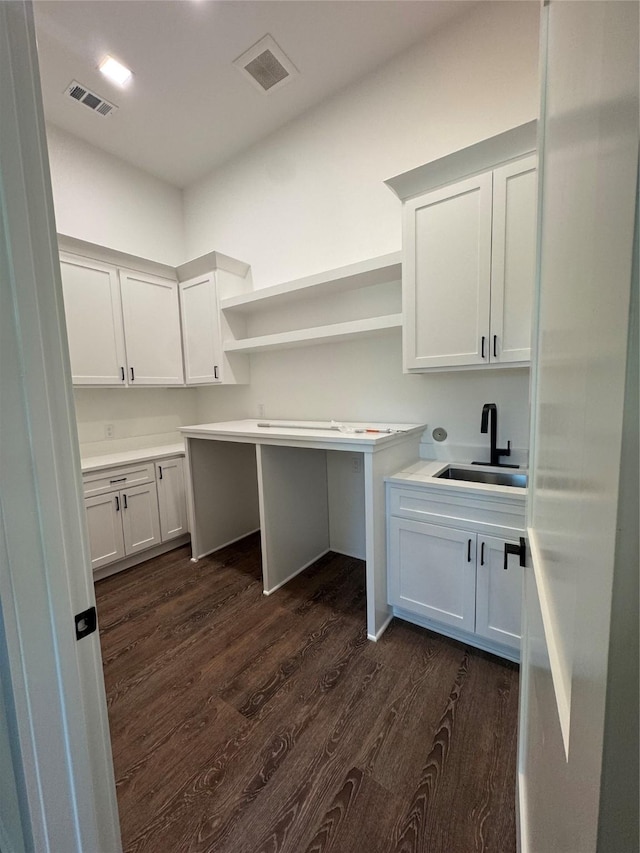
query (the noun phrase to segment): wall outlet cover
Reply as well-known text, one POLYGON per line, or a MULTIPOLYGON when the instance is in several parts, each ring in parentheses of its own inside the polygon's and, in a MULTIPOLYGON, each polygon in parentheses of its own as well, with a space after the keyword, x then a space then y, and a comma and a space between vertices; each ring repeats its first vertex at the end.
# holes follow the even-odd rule
POLYGON ((433 439, 439 442, 444 441, 447 437, 447 432, 444 428, 438 427, 433 430, 432 435, 433 439))

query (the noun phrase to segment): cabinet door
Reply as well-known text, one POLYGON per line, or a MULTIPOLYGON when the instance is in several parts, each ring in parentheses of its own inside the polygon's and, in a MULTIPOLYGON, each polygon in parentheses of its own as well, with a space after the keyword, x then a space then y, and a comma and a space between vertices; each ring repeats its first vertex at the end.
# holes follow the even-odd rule
POLYGON ((487 363, 489 358, 490 267, 491 259, 491 217, 492 177, 487 173, 429 193, 406 203, 404 209, 403 306, 403 340, 405 369, 460 366, 487 363))
POLYGON ((157 487, 161 538, 162 542, 182 535, 187 532, 186 505, 183 459, 179 457, 156 462, 156 483, 157 487))
POLYGON ((126 363, 120 291, 116 267, 72 255, 61 254, 60 261, 68 340, 73 384, 79 385, 125 385, 125 371, 126 363))
POLYGON ((145 274, 121 270, 120 277, 128 369, 128 381, 130 385, 183 385, 182 353, 177 282, 145 274))
POLYGON ((125 551, 127 555, 141 551, 160 543, 160 532, 157 493, 155 482, 120 492, 125 551))
POLYGON ((179 284, 179 288, 185 367, 185 380, 187 385, 198 384, 213 384, 221 382, 221 346, 215 278, 213 272, 179 284))
POLYGON ((536 236, 537 158, 533 156, 503 166, 494 171, 491 299, 491 361, 505 363, 530 361, 530 347, 535 268, 536 236))
POLYGON ((504 567, 504 550, 505 540, 492 537, 478 536, 478 554, 476 616, 476 633, 485 638, 516 649, 520 648, 523 569, 520 566, 518 556, 509 555, 506 571, 504 567))
POLYGON ((396 606, 442 623, 472 632, 475 624, 476 544, 476 534, 426 523, 391 517, 389 531, 389 603, 396 606))
POLYGON ((85 504, 91 563, 93 570, 125 557, 125 553, 122 524, 122 507, 120 497, 118 493, 105 494, 85 499, 85 504))

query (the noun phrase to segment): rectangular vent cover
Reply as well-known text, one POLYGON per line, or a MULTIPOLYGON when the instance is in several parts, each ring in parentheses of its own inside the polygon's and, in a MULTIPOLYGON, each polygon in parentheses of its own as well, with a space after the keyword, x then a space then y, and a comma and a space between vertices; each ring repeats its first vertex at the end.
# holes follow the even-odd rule
POLYGON ((94 112, 104 117, 108 116, 115 112, 119 107, 105 100, 81 84, 76 81, 72 81, 66 89, 66 94, 71 98, 79 103, 83 104, 94 112))
POLYGON ((251 48, 235 60, 233 64, 241 70, 258 90, 264 93, 269 93, 289 82, 298 72, 296 68, 270 35, 266 35, 251 48))

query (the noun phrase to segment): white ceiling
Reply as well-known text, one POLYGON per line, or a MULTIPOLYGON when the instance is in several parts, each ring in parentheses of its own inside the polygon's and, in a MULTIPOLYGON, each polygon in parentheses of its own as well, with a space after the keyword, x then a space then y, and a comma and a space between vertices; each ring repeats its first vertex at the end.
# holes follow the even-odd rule
POLYGON ((46 118, 57 126, 177 186, 185 186, 297 116, 396 56, 475 4, 461 0, 44 0, 35 3, 36 28, 46 118), (232 62, 268 32, 301 72, 288 84, 268 95, 258 92, 232 62), (64 94, 73 78, 120 108, 114 115, 102 118, 64 94), (136 76, 125 90, 108 82, 97 69, 97 64, 108 52, 129 66, 136 76))

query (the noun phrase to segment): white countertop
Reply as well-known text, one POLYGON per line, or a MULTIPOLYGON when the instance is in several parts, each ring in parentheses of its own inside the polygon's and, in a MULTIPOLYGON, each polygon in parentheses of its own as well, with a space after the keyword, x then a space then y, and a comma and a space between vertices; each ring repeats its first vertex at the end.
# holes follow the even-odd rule
POLYGON ((364 451, 401 440, 408 435, 423 432, 427 424, 352 422, 343 424, 341 429, 333 428, 330 421, 317 421, 245 419, 243 420, 185 426, 180 430, 186 438, 226 438, 257 443, 310 444, 329 445, 344 449, 344 446, 364 451))
POLYGON ((132 464, 181 455, 185 455, 184 442, 178 442, 173 444, 149 447, 132 450, 125 450, 97 456, 89 456, 81 458, 81 469, 84 474, 106 468, 128 464, 132 464))
MULTIPOLYGON (((457 463, 439 460, 434 461, 421 460, 396 473, 385 478, 386 482, 402 485, 427 486, 459 493, 476 494, 486 494, 496 496, 502 495, 511 499, 525 501, 528 489, 519 487, 472 482, 459 480, 440 479, 436 476, 446 467, 467 468, 471 470, 496 470, 490 466, 478 466, 467 463, 457 463)), ((511 470, 515 473, 528 473, 527 468, 521 467, 517 469, 506 469, 511 470)))

